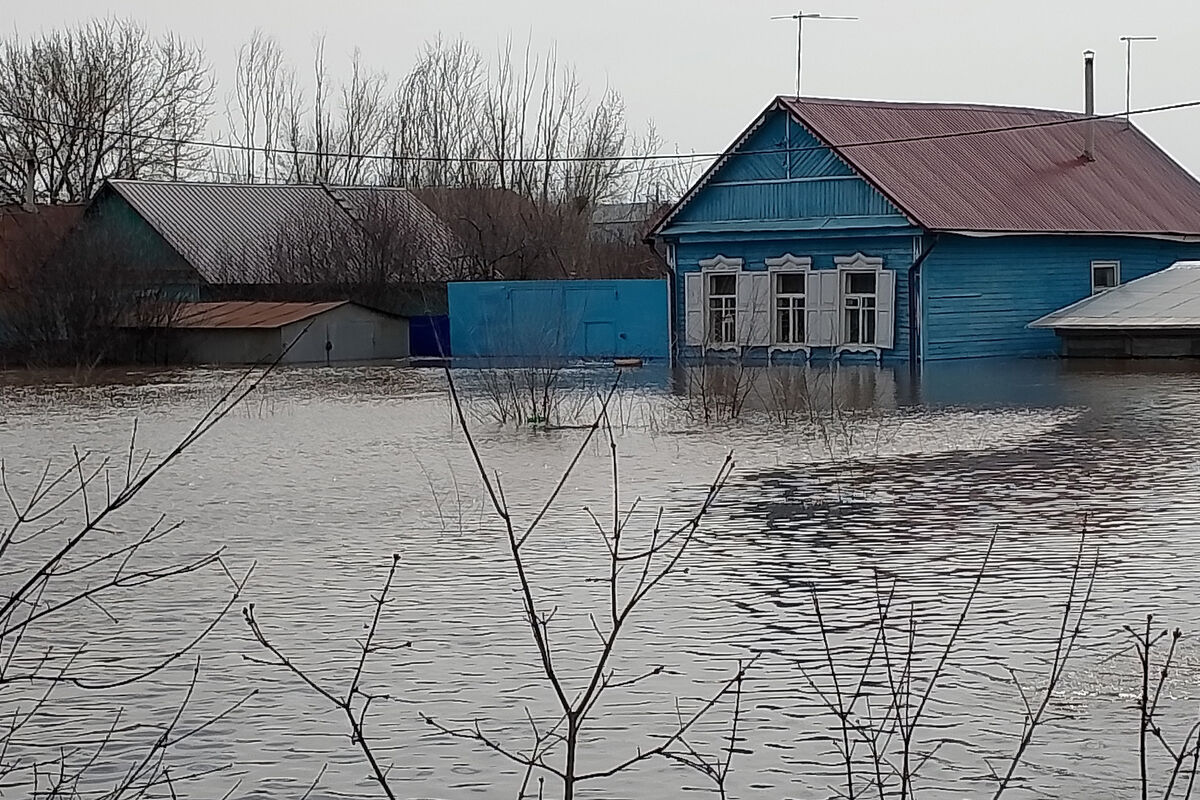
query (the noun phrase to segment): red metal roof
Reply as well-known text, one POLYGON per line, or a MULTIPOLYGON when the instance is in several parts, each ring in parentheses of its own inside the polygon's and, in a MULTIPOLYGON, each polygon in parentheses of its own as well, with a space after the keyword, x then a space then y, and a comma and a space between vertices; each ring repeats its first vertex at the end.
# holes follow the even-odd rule
POLYGON ((1200 235, 1200 183, 1137 128, 1120 119, 1095 119, 1095 161, 1087 162, 1083 156, 1086 117, 1081 113, 994 106, 909 103, 781 97, 777 102, 920 225, 931 230, 975 232, 1010 232, 1200 235))
POLYGON ((307 319, 346 304, 349 301, 318 302, 226 301, 222 302, 196 302, 183 304, 178 316, 169 326, 177 328, 208 329, 239 329, 276 328, 307 319))

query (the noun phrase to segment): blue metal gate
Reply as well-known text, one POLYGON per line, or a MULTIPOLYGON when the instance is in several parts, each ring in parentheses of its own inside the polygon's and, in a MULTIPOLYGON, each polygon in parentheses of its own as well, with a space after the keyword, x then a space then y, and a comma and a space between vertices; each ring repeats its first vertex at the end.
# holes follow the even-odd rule
POLYGON ((560 281, 459 282, 448 285, 451 350, 456 357, 498 358, 572 358, 605 359, 620 357, 663 359, 669 356, 667 284, 665 280, 568 280, 560 281))

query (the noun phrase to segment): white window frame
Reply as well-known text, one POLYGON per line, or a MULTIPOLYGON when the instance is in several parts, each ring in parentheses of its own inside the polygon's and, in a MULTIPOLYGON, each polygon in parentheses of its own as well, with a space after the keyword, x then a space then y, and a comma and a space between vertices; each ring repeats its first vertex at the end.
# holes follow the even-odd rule
POLYGON ((771 292, 770 308, 771 342, 768 352, 799 352, 810 353, 808 338, 807 309, 808 300, 807 293, 807 277, 812 267, 812 257, 803 257, 788 253, 779 257, 764 259, 770 276, 771 292), (778 301, 779 297, 778 280, 780 275, 800 275, 805 288, 804 297, 805 306, 801 313, 804 324, 804 339, 799 342, 782 342, 779 338, 778 315, 778 301))
POLYGON ((706 350, 740 350, 739 335, 740 320, 738 318, 737 297, 737 287, 740 273, 744 265, 744 259, 718 255, 712 258, 699 260, 703 284, 703 300, 704 342, 702 346, 706 350), (729 275, 734 276, 733 313, 733 338, 729 341, 715 342, 711 328, 711 316, 710 293, 712 276, 729 275))
MULTIPOLYGON (((882 359, 883 348, 879 343, 879 323, 881 274, 884 270, 884 258, 876 256, 867 256, 860 252, 850 256, 835 257, 835 265, 838 271, 838 285, 837 326, 839 343, 835 349, 835 354, 848 353, 871 353, 876 355, 877 359, 882 359), (857 273, 875 273, 874 307, 873 312, 875 319, 873 343, 853 343, 845 341, 848 322, 847 291, 848 275, 857 273)), ((895 296, 890 301, 893 306, 890 316, 894 325, 895 309, 895 296)))
POLYGON ((1093 260, 1090 265, 1090 276, 1091 294, 1096 295, 1121 285, 1121 262, 1118 260, 1093 260), (1107 268, 1109 267, 1113 268, 1114 282, 1111 286, 1098 287, 1096 283, 1096 272, 1097 268, 1107 268))

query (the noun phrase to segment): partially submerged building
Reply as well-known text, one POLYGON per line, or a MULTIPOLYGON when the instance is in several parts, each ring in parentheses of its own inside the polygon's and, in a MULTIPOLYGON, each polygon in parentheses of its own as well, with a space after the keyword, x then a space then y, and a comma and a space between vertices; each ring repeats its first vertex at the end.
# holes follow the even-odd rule
POLYGON ((1053 331, 1060 338, 1062 355, 1077 357, 1185 357, 1200 356, 1200 262, 1180 262, 1164 270, 1100 292, 1079 302, 1040 318, 1032 323, 1030 328, 1053 331))
POLYGON ((407 319, 349 302, 296 302, 229 301, 225 302, 184 302, 171 309, 149 331, 144 323, 139 326, 140 332, 152 335, 162 358, 173 363, 222 364, 362 362, 406 358, 409 354, 409 328, 407 319))
POLYGON ((303 303, 351 302, 412 321, 422 356, 448 353, 446 282, 459 276, 465 267, 462 246, 452 230, 411 191, 399 188, 203 183, 160 181, 109 180, 93 199, 73 236, 76 244, 119 263, 128 281, 175 300, 211 302, 244 301, 303 303))
POLYGON ((1100 119, 1073 112, 1004 107, 780 97, 772 102, 657 226, 652 235, 665 246, 673 272, 672 332, 676 355, 686 359, 715 355, 759 360, 862 359, 897 362, 1000 356, 1048 356, 1059 352, 1054 332, 1028 323, 1104 288, 1153 273, 1181 260, 1200 259, 1200 184, 1135 126, 1122 119, 1100 119))

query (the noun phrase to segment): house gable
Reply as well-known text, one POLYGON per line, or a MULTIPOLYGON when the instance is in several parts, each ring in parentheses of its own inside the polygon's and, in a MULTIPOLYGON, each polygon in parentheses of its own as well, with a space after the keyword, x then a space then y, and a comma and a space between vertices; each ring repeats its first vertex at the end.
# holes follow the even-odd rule
POLYGON ((721 230, 723 225, 746 223, 772 230, 809 230, 836 223, 837 227, 906 227, 910 222, 893 203, 849 167, 847 163, 784 110, 770 108, 678 206, 659 233, 666 236, 704 230, 721 230))
POLYGON ((191 289, 205 282, 199 273, 143 214, 110 186, 106 186, 93 198, 76 233, 83 240, 114 254, 119 254, 131 270, 143 272, 148 283, 167 287, 175 294, 186 295, 195 294, 191 289))

